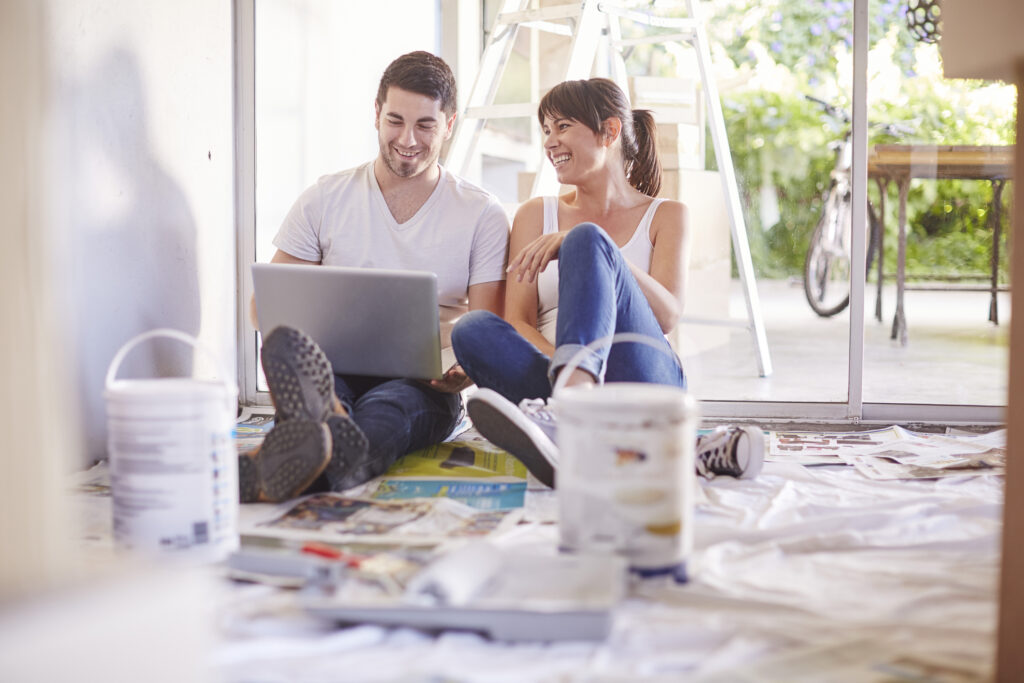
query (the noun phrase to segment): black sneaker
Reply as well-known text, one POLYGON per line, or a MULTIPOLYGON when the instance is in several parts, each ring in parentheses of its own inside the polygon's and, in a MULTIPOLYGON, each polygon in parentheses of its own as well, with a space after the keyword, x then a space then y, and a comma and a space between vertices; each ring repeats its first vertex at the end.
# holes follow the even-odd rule
POLYGON ((478 432, 492 443, 508 452, 522 462, 530 473, 545 485, 554 488, 558 456, 557 447, 541 428, 530 419, 515 405, 493 390, 479 389, 467 400, 467 412, 478 432))
POLYGON ((274 329, 263 340, 261 361, 276 411, 275 422, 297 419, 324 422, 333 411, 333 369, 325 354, 309 336, 297 329, 283 326, 274 329))
POLYGON ((765 450, 765 433, 757 426, 722 426, 708 434, 698 437, 696 447, 696 467, 699 474, 708 478, 712 478, 717 475, 725 475, 740 478, 753 478, 759 473, 763 465, 765 450))
POLYGON ((337 414, 327 417, 327 426, 330 431, 332 442, 331 456, 325 469, 325 472, 331 491, 340 491, 363 482, 352 479, 354 469, 364 465, 369 448, 368 440, 364 433, 349 417, 337 414))
POLYGON ((300 496, 326 468, 332 455, 332 432, 326 424, 307 420, 291 420, 276 424, 267 435, 258 451, 254 455, 239 455, 239 484, 240 502, 279 502, 300 496))

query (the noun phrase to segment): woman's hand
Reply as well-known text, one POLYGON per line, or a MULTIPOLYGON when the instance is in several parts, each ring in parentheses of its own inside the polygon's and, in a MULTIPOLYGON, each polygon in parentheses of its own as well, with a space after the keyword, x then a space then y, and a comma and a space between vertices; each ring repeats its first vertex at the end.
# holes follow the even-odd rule
POLYGON ((510 262, 507 268, 507 273, 515 276, 518 282, 522 282, 525 278, 527 282, 532 283, 540 272, 544 270, 550 261, 557 259, 561 244, 565 238, 567 232, 554 232, 556 233, 543 234, 526 245, 510 262))

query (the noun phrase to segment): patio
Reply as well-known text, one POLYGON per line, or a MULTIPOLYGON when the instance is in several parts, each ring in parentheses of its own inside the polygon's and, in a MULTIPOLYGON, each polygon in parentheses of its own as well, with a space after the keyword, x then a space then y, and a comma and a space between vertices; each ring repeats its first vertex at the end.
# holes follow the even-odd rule
MULTIPOLYGON (((904 300, 910 341, 905 347, 890 338, 895 302, 895 283, 883 288, 883 323, 874 320, 874 283, 869 283, 866 292, 864 402, 969 405, 1005 405, 1009 340, 1009 294, 999 294, 1000 326, 987 321, 989 294, 985 292, 941 292, 907 291, 904 300)), ((691 388, 702 400, 826 402, 846 402, 849 309, 831 319, 820 318, 809 308, 799 279, 785 280, 759 280, 757 284, 774 373, 768 378, 758 377, 753 340, 746 330, 683 324, 682 354, 691 388), (728 342, 697 354, 687 351, 695 346, 688 337, 701 333, 700 328, 725 330, 728 342)), ((745 305, 739 281, 733 279, 729 313, 736 319, 745 320, 745 305)), ((693 282, 688 296, 700 296, 693 282)))

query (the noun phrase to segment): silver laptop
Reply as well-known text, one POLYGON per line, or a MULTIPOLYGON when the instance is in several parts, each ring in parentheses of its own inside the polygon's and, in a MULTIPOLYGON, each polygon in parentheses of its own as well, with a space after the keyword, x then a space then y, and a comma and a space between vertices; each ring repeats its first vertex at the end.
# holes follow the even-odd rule
POLYGON ((418 379, 438 379, 442 377, 439 313, 437 298, 437 277, 432 272, 266 263, 251 266, 260 333, 267 334, 277 326, 286 325, 304 331, 323 349, 336 373, 418 379))

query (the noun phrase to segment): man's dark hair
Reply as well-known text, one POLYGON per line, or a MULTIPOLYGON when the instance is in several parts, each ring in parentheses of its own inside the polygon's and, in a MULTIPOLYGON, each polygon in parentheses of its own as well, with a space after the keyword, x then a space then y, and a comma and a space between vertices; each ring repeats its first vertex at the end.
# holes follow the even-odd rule
POLYGON ((429 97, 439 102, 442 110, 447 117, 453 115, 456 110, 457 91, 454 76, 450 68, 444 60, 426 51, 416 51, 398 57, 385 70, 381 78, 376 99, 378 107, 382 106, 389 88, 393 86, 429 97))

